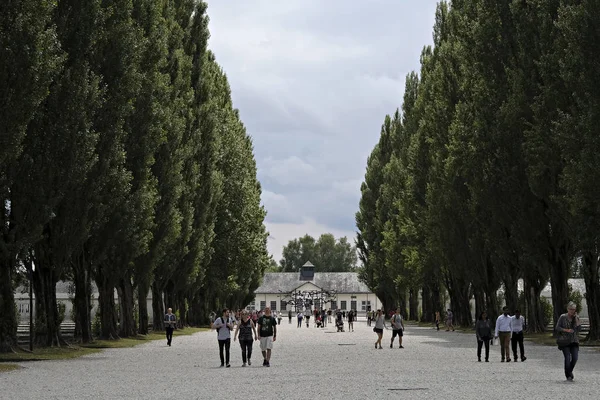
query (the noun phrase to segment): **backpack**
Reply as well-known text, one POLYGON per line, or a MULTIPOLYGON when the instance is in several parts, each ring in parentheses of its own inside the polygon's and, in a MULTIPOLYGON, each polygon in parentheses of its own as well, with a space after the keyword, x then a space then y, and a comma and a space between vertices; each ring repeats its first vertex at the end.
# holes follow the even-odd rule
MULTIPOLYGON (((219 333, 220 329, 224 327, 225 327, 227 326, 221 326, 223 327, 216 328, 217 333, 219 333)), ((224 317, 220 317, 221 320, 223 324, 226 324, 226 321, 222 318, 224 317)), ((227 327, 228 328, 229 330, 229 327, 227 327)))

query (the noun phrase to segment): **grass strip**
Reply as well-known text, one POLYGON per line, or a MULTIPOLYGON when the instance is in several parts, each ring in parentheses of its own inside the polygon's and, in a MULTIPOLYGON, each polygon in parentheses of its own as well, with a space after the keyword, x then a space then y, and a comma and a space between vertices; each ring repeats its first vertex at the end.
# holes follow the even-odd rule
POLYGON ((22 368, 18 365, 14 364, 10 364, 0 363, 0 373, 11 371, 22 368))
MULTIPOLYGON (((15 353, 0 353, 0 362, 19 362, 32 361, 59 360, 76 358, 90 354, 99 353, 102 349, 111 348, 128 348, 154 340, 165 340, 165 336, 164 332, 152 332, 147 335, 139 335, 133 338, 126 338, 114 340, 97 340, 91 343, 82 345, 71 345, 71 347, 42 347, 34 348, 33 352, 18 351, 15 353)), ((175 330, 173 337, 191 335, 195 333, 210 330, 207 328, 187 328, 175 330)))

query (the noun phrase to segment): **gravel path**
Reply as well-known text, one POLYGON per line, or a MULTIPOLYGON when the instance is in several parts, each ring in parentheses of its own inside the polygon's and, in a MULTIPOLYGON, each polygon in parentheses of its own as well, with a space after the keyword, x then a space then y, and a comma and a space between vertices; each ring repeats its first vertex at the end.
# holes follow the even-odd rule
POLYGON ((308 328, 300 329, 284 320, 280 328, 269 368, 263 367, 258 342, 255 342, 252 367, 241 368, 241 354, 238 343, 232 343, 232 368, 219 368, 218 346, 215 332, 204 332, 189 336, 174 338, 173 347, 166 347, 166 341, 155 341, 129 349, 110 349, 100 353, 72 360, 23 363, 21 370, 0 374, 0 399, 202 399, 241 396, 245 399, 306 399, 318 397, 329 399, 429 399, 433 396, 442 399, 494 399, 507 398, 552 399, 557 398, 598 399, 600 391, 600 352, 582 348, 575 372, 575 382, 566 383, 562 370, 562 354, 555 347, 539 346, 526 342, 527 361, 523 363, 500 363, 499 346, 491 346, 490 363, 477 363, 475 335, 407 326, 403 349, 389 349, 390 330, 384 332, 383 350, 374 349, 375 335, 365 322, 356 323, 355 332, 336 333, 332 323, 326 329, 308 328))

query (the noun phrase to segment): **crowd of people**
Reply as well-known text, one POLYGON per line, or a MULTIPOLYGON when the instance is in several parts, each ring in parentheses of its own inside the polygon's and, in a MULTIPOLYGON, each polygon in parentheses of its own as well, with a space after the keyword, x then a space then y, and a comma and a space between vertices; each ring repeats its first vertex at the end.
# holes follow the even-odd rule
MULTIPOLYGON (((225 308, 220 317, 212 316, 211 328, 217 331, 221 367, 230 368, 231 331, 234 332, 233 341, 239 341, 242 354, 242 367, 250 366, 254 341, 258 341, 263 358, 263 366, 270 367, 270 363, 273 345, 277 337, 277 326, 281 324, 282 314, 267 307, 263 310, 255 311, 239 310, 232 314, 225 308)), ((501 357, 501 362, 511 362, 511 349, 514 361, 526 362, 524 343, 525 319, 517 308, 511 315, 508 307, 503 307, 502 313, 497 319, 494 328, 485 311, 481 312, 475 324, 475 333, 477 341, 477 354, 478 362, 482 362, 482 351, 485 347, 485 362, 489 362, 490 345, 495 340, 499 341, 501 357)), ((555 327, 558 348, 563 352, 565 376, 569 382, 574 379, 573 370, 578 360, 579 344, 578 334, 581 329, 581 323, 576 311, 576 305, 571 302, 567 306, 567 312, 561 315, 555 327)), ((392 329, 390 348, 394 347, 395 338, 398 337, 399 348, 403 349, 404 324, 400 309, 393 310, 388 327, 383 309, 366 312, 368 327, 374 324, 373 331, 377 336, 374 349, 382 349, 383 329, 392 329)), ((336 310, 315 309, 296 313, 297 327, 301 328, 304 320, 308 329, 312 317, 315 328, 325 328, 335 315, 335 326, 343 331, 343 320, 348 321, 348 331, 353 332, 357 314, 355 310, 346 311, 336 310)), ((169 307, 164 319, 166 331, 167 346, 171 346, 174 329, 177 321, 169 307)), ((454 331, 452 310, 448 309, 446 317, 446 331, 454 331)), ((441 319, 440 312, 435 312, 435 322, 438 332, 441 319)), ((288 324, 292 323, 293 316, 292 311, 288 311, 288 324)))

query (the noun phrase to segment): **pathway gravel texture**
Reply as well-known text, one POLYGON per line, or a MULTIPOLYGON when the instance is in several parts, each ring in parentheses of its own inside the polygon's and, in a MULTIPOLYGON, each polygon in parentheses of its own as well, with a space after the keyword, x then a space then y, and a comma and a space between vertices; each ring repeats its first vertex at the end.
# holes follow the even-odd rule
POLYGON ((491 399, 600 399, 600 351, 582 348, 573 383, 566 382, 562 370, 562 353, 555 347, 539 346, 526 342, 527 362, 500 363, 499 346, 491 346, 490 363, 477 363, 475 335, 408 326, 404 339, 405 349, 389 348, 391 330, 384 331, 384 349, 374 349, 375 335, 364 321, 357 323, 354 332, 336 332, 332 323, 324 329, 304 326, 300 329, 284 320, 275 345, 270 368, 263 367, 258 342, 254 346, 253 366, 242 368, 240 345, 232 342, 232 368, 220 368, 216 332, 203 332, 191 336, 175 337, 171 348, 166 345, 166 341, 155 341, 132 348, 110 350, 73 360, 22 363, 23 369, 0 374, 0 399, 220 399, 238 397, 245 399, 404 399, 491 399))

